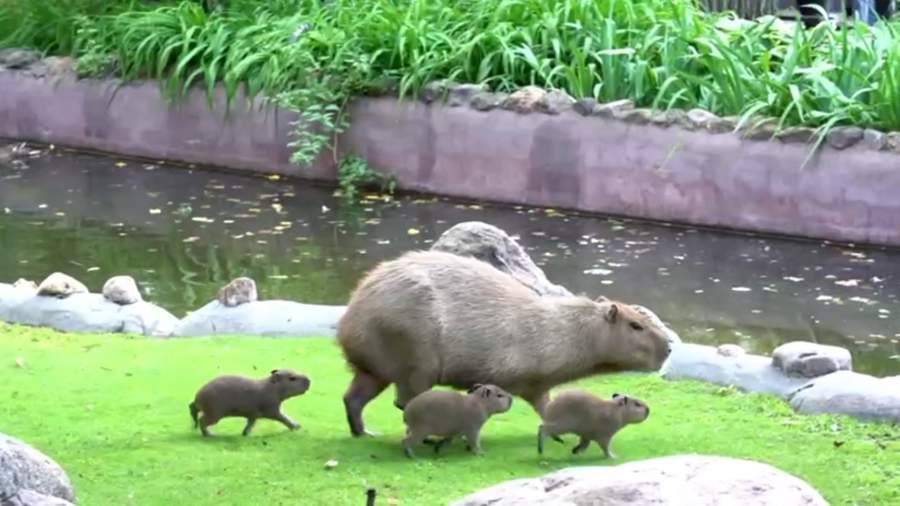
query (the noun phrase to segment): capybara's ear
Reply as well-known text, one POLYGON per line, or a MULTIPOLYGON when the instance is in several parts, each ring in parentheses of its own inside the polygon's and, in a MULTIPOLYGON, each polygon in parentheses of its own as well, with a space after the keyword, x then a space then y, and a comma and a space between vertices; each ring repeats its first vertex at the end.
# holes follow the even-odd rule
POLYGON ((626 396, 620 396, 616 398, 616 403, 621 406, 622 406, 626 405, 628 401, 628 397, 626 396))
POLYGON ((493 392, 491 388, 487 387, 486 387, 484 388, 483 388, 480 395, 484 398, 487 398, 491 396, 493 392))
POLYGON ((613 399, 615 399, 621 396, 620 395, 619 393, 614 393, 612 396, 613 399))
POLYGON ((270 381, 271 383, 275 383, 281 380, 282 379, 282 375, 278 369, 273 369, 271 372, 270 381))
POLYGON ((468 389, 467 393, 471 393, 477 390, 481 387, 482 387, 482 384, 474 384, 468 389))
POLYGON ((619 310, 617 304, 611 304, 607 312, 605 317, 608 322, 612 323, 616 322, 619 310))

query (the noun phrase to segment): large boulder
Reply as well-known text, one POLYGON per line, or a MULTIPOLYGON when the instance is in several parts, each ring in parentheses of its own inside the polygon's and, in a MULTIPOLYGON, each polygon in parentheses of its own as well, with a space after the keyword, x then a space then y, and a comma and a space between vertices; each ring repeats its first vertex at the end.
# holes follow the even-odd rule
POLYGON ((772 358, 773 365, 782 370, 785 374, 802 376, 808 378, 813 378, 841 370, 852 370, 852 358, 850 352, 844 348, 803 341, 795 341, 780 345, 773 351, 772 358))
POLYGON ((690 343, 683 343, 673 347, 672 353, 660 371, 664 378, 670 380, 691 379, 704 381, 724 386, 733 386, 745 391, 773 394, 785 399, 792 392, 807 382, 806 378, 788 376, 779 369, 774 367, 770 358, 751 354, 722 353, 715 347, 690 343))
POLYGON ((544 273, 533 261, 520 245, 502 229, 483 222, 472 221, 459 223, 444 232, 432 246, 432 250, 447 252, 463 256, 470 256, 490 264, 496 268, 511 275, 523 284, 541 295, 553 295, 568 296, 573 294, 565 288, 550 282, 544 273))
POLYGON ((337 322, 347 308, 343 306, 314 305, 281 300, 272 300, 248 302, 234 307, 228 307, 215 300, 181 320, 173 332, 173 336, 187 337, 232 334, 274 337, 331 337, 335 335, 337 322))
POLYGON ((805 414, 843 414, 864 420, 900 423, 900 376, 880 378, 848 371, 839 371, 809 381, 789 395, 789 403, 795 411, 805 414))
MULTIPOLYGON (((65 471, 53 460, 39 451, 19 440, 10 436, 0 433, 0 500, 6 501, 11 500, 22 490, 66 500, 72 503, 76 501, 73 487, 65 471)), ((26 491, 25 496, 34 496, 26 491)))
POLYGON ((8 497, 0 497, 0 506, 74 506, 74 503, 61 498, 39 493, 28 489, 20 489, 15 495, 8 497))
POLYGON ((668 505, 715 506, 721 505, 762 506, 778 505, 791 506, 827 506, 825 499, 806 482, 769 465, 753 461, 721 457, 694 455, 683 455, 651 459, 614 466, 589 466, 564 469, 539 478, 512 480, 475 493, 451 504, 455 506, 520 506, 537 504, 561 506, 597 505, 610 506, 664 506, 668 505))
POLYGON ((0 284, 0 319, 11 323, 47 327, 66 332, 134 333, 157 337, 164 337, 171 334, 178 322, 177 318, 161 307, 143 301, 127 305, 120 305, 109 300, 100 294, 82 293, 75 293, 64 298, 49 297, 37 295, 28 290, 16 289, 9 285, 0 284))

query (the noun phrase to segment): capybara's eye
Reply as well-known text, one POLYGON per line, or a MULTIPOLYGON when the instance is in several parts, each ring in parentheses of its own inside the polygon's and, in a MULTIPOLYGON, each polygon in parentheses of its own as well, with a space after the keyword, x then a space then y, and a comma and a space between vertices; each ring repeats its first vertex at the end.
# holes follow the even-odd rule
POLYGON ((643 326, 636 322, 630 322, 630 327, 636 331, 641 331, 643 330, 643 326))
POLYGON ((289 380, 292 381, 296 381, 297 379, 297 377, 290 377, 289 380))

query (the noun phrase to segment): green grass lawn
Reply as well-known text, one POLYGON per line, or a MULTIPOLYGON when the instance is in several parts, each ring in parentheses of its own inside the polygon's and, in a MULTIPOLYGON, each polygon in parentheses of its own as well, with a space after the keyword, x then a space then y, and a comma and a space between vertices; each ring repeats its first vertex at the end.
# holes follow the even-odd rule
MULTIPOLYGON (((542 459, 536 453, 535 436, 538 419, 526 403, 517 398, 511 411, 489 421, 483 433, 484 457, 472 456, 457 442, 437 458, 423 446, 416 462, 404 458, 400 443, 405 428, 388 390, 366 411, 368 427, 383 434, 374 439, 352 439, 347 431, 341 398, 350 376, 334 343, 326 339, 294 340, 235 338, 156 340, 116 335, 75 335, 0 324, 0 431, 23 439, 53 457, 71 474, 81 505, 232 504, 294 504, 363 505, 367 486, 379 489, 378 504, 442 504, 499 481, 540 475, 570 465, 608 465, 597 446, 577 457, 568 452, 574 441, 570 435, 566 447, 550 442, 542 459), (283 409, 304 427, 293 434, 275 422, 260 421, 249 438, 239 436, 244 420, 227 419, 213 429, 219 437, 205 440, 192 429, 187 406, 197 388, 215 375, 232 372, 260 377, 275 367, 292 367, 312 377, 312 389, 304 396, 287 401, 283 409), (340 463, 333 471, 323 467, 330 458, 340 463)), ((843 417, 805 417, 793 414, 783 401, 760 395, 749 395, 694 382, 670 383, 652 375, 619 375, 581 382, 581 386, 604 396, 620 391, 646 400, 653 410, 646 423, 624 429, 612 443, 620 462, 684 453, 697 453, 747 458, 769 463, 811 482, 833 504, 900 505, 900 428, 876 424, 862 424, 843 417)))

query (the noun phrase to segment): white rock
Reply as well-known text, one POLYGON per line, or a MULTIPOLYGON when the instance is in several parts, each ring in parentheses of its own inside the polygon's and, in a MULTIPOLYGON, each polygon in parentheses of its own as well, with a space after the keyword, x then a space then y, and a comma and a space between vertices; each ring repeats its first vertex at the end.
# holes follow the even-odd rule
POLYGON ((122 305, 134 304, 143 300, 135 281, 131 276, 113 276, 104 285, 102 291, 104 297, 112 302, 122 305))
POLYGON ((797 375, 809 378, 817 377, 841 370, 852 370, 852 358, 849 351, 841 347, 825 345, 804 341, 794 341, 779 346, 773 351, 772 358, 773 365, 790 375, 797 375))
POLYGON ((727 357, 734 357, 739 356, 746 355, 746 351, 740 346, 736 344, 722 344, 717 347, 717 353, 722 356, 727 357))
POLYGON ((13 285, 14 288, 18 289, 34 291, 38 290, 38 286, 34 281, 23 279, 25 278, 19 278, 13 285))
POLYGON ((694 455, 680 455, 633 462, 615 466, 589 466, 564 469, 535 479, 522 479, 506 482, 475 493, 451 504, 455 506, 523 506, 528 505, 579 506, 583 505, 616 506, 827 506, 825 499, 807 483, 770 465, 752 461, 721 457, 694 455))
POLYGON ((848 371, 840 371, 813 379, 789 395, 789 402, 795 411, 805 414, 843 414, 864 420, 881 421, 900 423, 900 376, 880 378, 848 371))
POLYGON ((41 282, 38 288, 38 295, 59 297, 64 298, 76 293, 87 293, 89 292, 86 286, 77 280, 63 273, 58 272, 54 272, 41 282))

